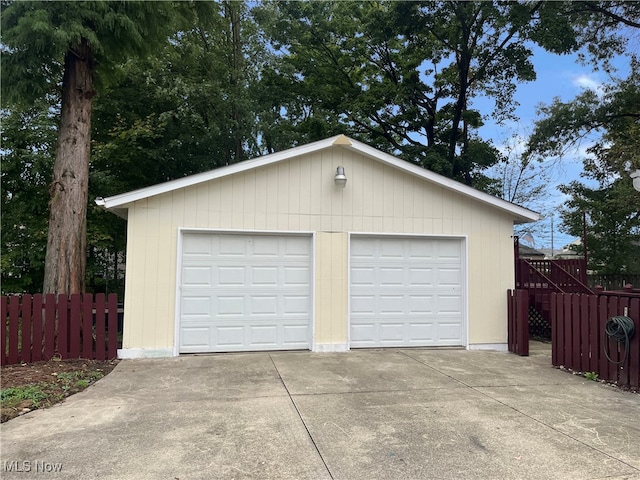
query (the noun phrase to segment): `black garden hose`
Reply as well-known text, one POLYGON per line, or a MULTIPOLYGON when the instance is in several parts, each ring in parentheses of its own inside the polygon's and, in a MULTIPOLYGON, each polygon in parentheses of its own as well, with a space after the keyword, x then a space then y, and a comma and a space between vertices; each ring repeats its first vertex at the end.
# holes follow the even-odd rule
POLYGON ((605 336, 604 351, 607 358, 610 362, 620 366, 625 363, 628 356, 630 339, 632 338, 635 332, 635 328, 633 320, 626 316, 615 316, 610 318, 609 318, 605 326, 605 336), (620 343, 624 342, 625 346, 625 351, 623 359, 619 362, 615 362, 611 359, 607 348, 608 344, 607 338, 614 340, 620 343))

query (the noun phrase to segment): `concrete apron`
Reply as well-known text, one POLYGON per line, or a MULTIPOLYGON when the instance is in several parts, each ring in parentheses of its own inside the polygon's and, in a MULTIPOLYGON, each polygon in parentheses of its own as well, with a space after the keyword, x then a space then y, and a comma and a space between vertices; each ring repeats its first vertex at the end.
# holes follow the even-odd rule
POLYGON ((548 350, 533 350, 531 357, 484 351, 409 349, 355 350, 337 354, 301 352, 252 353, 122 361, 112 373, 87 390, 50 409, 33 412, 1 425, 1 478, 205 479, 220 478, 293 479, 550 478, 613 478, 640 479, 640 397, 551 368, 548 350))

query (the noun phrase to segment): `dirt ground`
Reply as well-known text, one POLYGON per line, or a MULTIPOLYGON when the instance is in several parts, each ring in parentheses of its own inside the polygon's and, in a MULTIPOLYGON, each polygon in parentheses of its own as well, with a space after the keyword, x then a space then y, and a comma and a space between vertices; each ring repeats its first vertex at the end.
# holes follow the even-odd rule
POLYGON ((54 360, 24 364, 9 365, 0 367, 0 388, 2 392, 2 401, 0 405, 1 421, 4 422, 37 408, 45 408, 60 402, 70 395, 77 393, 109 373, 117 366, 118 360, 101 361, 97 360, 74 359, 72 360, 54 360), (37 398, 27 393, 32 391, 37 391, 37 398), (13 388, 14 396, 7 395, 13 388), (26 398, 19 398, 22 394, 26 398))

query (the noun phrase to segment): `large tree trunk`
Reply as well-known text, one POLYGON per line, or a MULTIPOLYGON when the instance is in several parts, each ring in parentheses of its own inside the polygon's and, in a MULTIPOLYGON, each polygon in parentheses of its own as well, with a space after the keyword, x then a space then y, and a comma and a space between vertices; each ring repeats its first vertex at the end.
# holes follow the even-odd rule
POLYGON ((84 39, 77 49, 71 50, 66 54, 62 91, 61 114, 53 173, 53 178, 50 188, 50 213, 43 293, 83 293, 85 285, 86 257, 86 219, 88 199, 88 184, 92 98, 94 94, 92 83, 93 65, 92 51, 84 39))

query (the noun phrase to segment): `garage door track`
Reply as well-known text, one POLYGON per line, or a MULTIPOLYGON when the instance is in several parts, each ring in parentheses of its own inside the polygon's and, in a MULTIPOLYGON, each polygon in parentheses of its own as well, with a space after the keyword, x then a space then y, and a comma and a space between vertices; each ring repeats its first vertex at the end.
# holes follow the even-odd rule
POLYGON ((640 396, 552 368, 548 350, 534 350, 529 358, 504 353, 457 350, 387 349, 354 351, 338 354, 299 352, 249 353, 122 361, 112 373, 87 390, 50 409, 30 413, 2 425, 2 478, 129 479, 340 479, 525 478, 640 479, 640 396))

